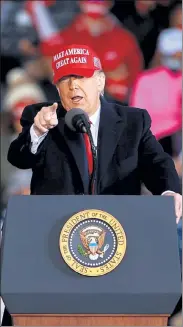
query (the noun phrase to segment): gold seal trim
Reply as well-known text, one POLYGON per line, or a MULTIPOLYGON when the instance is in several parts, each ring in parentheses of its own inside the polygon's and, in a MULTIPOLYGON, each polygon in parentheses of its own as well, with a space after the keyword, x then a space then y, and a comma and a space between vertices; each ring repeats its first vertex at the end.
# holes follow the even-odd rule
POLYGON ((104 275, 110 272, 116 268, 120 263, 124 257, 126 251, 127 243, 126 239, 126 235, 123 228, 120 223, 115 217, 108 213, 104 211, 96 209, 89 209, 91 210, 86 210, 79 212, 75 214, 70 218, 68 220, 64 225, 61 231, 59 241, 59 245, 61 254, 64 260, 69 267, 76 272, 82 275, 89 276, 99 276, 104 275), (102 265, 96 266, 88 266, 83 263, 78 262, 71 253, 70 248, 70 237, 71 233, 76 225, 85 221, 88 220, 92 223, 95 223, 95 220, 103 222, 109 225, 113 231, 115 235, 116 240, 116 244, 115 251, 111 259, 105 263, 105 261, 102 265))

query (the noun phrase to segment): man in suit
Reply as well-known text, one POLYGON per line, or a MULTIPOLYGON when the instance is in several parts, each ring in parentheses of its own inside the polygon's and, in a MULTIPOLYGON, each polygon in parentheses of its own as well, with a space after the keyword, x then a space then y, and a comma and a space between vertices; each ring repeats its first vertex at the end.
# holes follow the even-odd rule
POLYGON ((84 45, 69 45, 60 49, 53 57, 52 64, 54 81, 61 99, 61 103, 42 103, 28 106, 24 109, 21 119, 22 131, 16 140, 11 143, 8 153, 8 161, 13 165, 21 169, 32 169, 33 173, 31 184, 31 194, 89 194, 90 177, 92 176, 91 150, 83 134, 74 132, 67 127, 64 118, 67 112, 73 108, 83 109, 88 115, 91 123, 91 132, 97 152, 97 175, 93 190, 94 194, 139 195, 141 191, 141 181, 154 195, 169 195, 174 196, 177 221, 181 218, 182 198, 180 194, 180 188, 179 179, 172 160, 164 151, 150 131, 151 121, 150 117, 145 109, 125 107, 107 102, 102 97, 105 85, 105 76, 102 69, 100 60, 92 49, 84 45))

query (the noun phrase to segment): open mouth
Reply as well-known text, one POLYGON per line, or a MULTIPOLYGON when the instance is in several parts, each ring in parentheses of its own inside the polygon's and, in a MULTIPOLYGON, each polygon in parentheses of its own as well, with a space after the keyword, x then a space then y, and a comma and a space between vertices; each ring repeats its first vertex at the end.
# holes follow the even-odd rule
POLYGON ((78 103, 84 98, 80 96, 75 96, 71 98, 72 102, 74 103, 78 103))

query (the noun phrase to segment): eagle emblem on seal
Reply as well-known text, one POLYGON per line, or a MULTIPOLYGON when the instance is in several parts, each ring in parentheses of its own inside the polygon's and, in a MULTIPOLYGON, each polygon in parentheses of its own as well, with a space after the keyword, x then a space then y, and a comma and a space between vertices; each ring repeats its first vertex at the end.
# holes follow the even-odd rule
POLYGON ((80 239, 83 246, 79 245, 78 246, 78 252, 82 255, 87 256, 92 260, 96 260, 100 257, 102 258, 109 247, 109 243, 104 246, 106 231, 98 226, 92 225, 85 228, 80 231, 80 239))

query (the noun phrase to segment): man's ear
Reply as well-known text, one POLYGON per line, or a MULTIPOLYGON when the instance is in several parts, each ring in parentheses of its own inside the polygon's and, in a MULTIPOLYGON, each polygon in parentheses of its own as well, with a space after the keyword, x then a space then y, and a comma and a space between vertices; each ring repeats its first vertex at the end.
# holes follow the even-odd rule
POLYGON ((55 86, 59 95, 60 95, 59 86, 58 88, 58 83, 56 83, 55 86))
POLYGON ((105 87, 105 76, 104 72, 100 72, 97 76, 97 80, 99 93, 103 92, 105 87))

